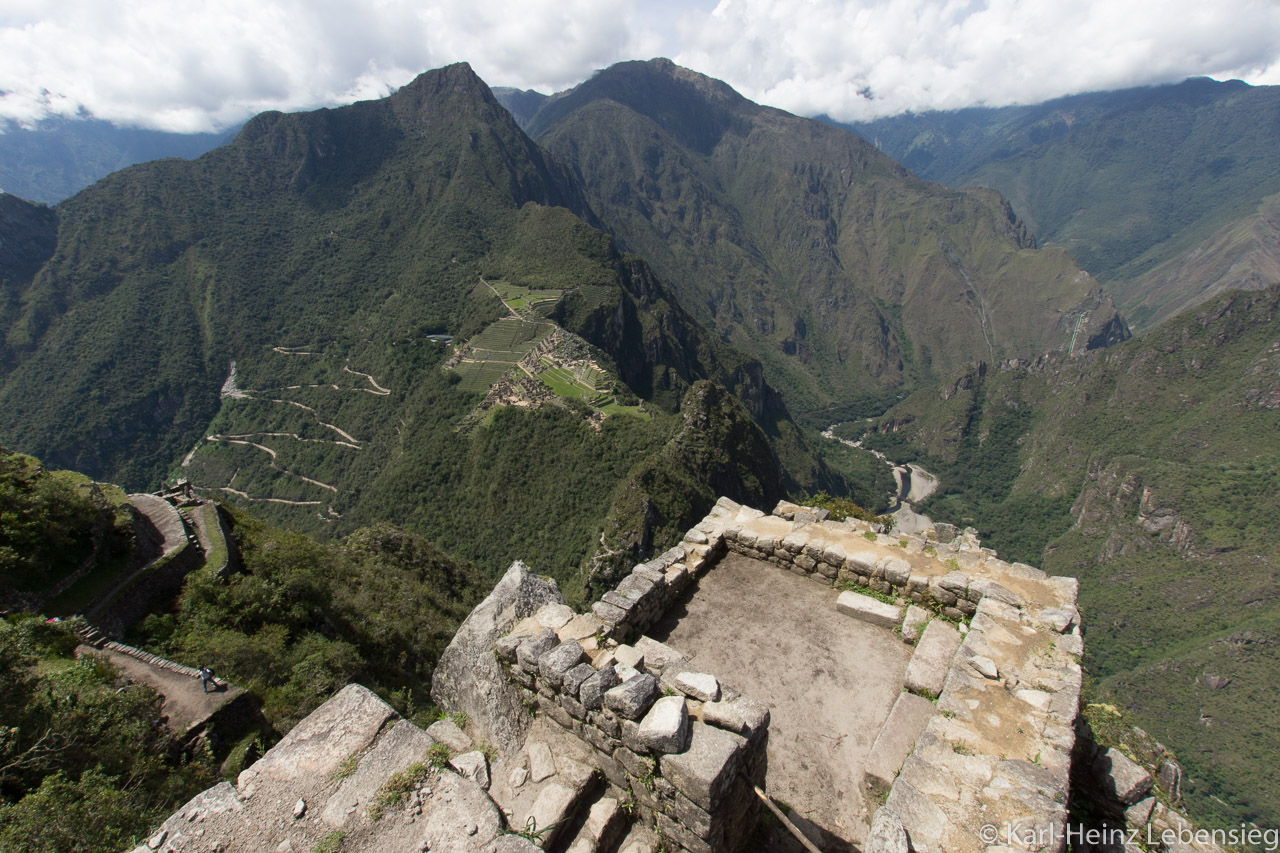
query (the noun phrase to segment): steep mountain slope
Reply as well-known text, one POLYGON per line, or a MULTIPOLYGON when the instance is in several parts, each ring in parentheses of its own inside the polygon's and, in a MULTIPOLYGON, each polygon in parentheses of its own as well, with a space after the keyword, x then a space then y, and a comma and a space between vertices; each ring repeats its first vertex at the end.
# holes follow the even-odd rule
MULTIPOLYGON (((787 462, 787 476, 746 494, 763 501, 789 483, 808 488, 835 483, 810 452, 756 364, 710 337, 674 305, 642 261, 618 254, 610 240, 569 211, 592 216, 572 179, 527 138, 466 65, 425 74, 387 99, 298 115, 264 114, 250 121, 234 142, 193 162, 163 160, 123 170, 57 207, 57 247, 34 275, 14 267, 18 310, 3 332, 10 357, 0 385, 0 436, 56 464, 142 488, 164 475, 185 477, 301 527, 341 534, 376 519, 405 524, 492 571, 521 556, 568 580, 597 548, 600 529, 615 492, 633 468, 668 444, 683 397, 700 379, 721 382, 745 401, 728 415, 759 434, 756 417, 787 462), (489 382, 470 388, 450 363, 505 316, 509 325, 556 326, 575 358, 553 352, 547 381, 534 363, 528 381, 552 386, 562 364, 591 364, 592 377, 641 410, 605 417, 592 400, 572 399, 573 381, 540 395, 534 405, 477 410, 489 382), (494 284, 504 293, 554 293, 537 304, 560 314, 519 319, 494 284)), ((489 349, 481 360, 507 358, 498 373, 515 369, 515 355, 489 349)))
POLYGON ((975 184, 1000 190, 1042 243, 1068 248, 1083 267, 1106 283, 1131 321, 1147 327, 1216 292, 1214 272, 1184 270, 1176 281, 1153 284, 1149 274, 1162 263, 1193 264, 1205 245, 1220 242, 1219 229, 1250 227, 1228 224, 1253 215, 1264 197, 1280 191, 1280 148, 1274 143, 1280 124, 1280 87, 1251 87, 1239 81, 1218 82, 1200 77, 1176 85, 1073 96, 1033 106, 901 116, 850 126, 922 175, 955 186, 975 184))
POLYGON ((1274 570, 1280 557, 1274 534, 1280 521, 1280 285, 1257 291, 1231 291, 1164 323, 1139 340, 1072 360, 1054 357, 972 373, 956 384, 919 392, 887 413, 868 442, 898 458, 915 456, 940 474, 945 488, 923 509, 939 520, 976 523, 987 541, 1008 557, 1040 562, 1052 573, 1078 576, 1088 632, 1086 670, 1094 681, 1094 697, 1127 706, 1141 726, 1179 752, 1197 783, 1189 791, 1198 813, 1232 825, 1241 819, 1274 826, 1280 811, 1272 769, 1280 751, 1280 737, 1258 709, 1280 686, 1280 666, 1272 650, 1280 640, 1280 587, 1274 570))
POLYGON ((527 125, 537 140, 578 173, 595 210, 627 249, 643 255, 695 316, 729 341, 759 356, 794 410, 820 421, 819 411, 902 383, 950 373, 965 362, 1040 353, 1097 337, 1114 317, 1108 297, 1060 251, 1038 252, 998 195, 978 189, 952 192, 914 178, 853 134, 752 103, 721 83, 660 60, 616 65, 569 92, 547 99, 527 125))
POLYGON ((232 139, 234 131, 212 133, 186 134, 120 127, 103 120, 88 118, 49 118, 29 127, 22 127, 11 121, 0 121, 0 189, 23 198, 51 204, 65 199, 114 171, 142 162, 167 157, 194 158, 232 139))

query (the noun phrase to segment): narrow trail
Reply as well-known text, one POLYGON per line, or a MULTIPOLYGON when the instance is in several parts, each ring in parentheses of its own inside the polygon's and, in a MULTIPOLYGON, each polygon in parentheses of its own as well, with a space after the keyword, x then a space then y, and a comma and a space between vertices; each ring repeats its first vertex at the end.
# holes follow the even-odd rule
POLYGON ((359 439, 358 439, 336 426, 320 420, 315 409, 304 404, 289 400, 274 398, 260 398, 274 403, 291 405, 305 410, 311 413, 317 424, 332 430, 340 435, 348 441, 359 445, 359 439))
POLYGON ((506 301, 490 283, 485 280, 483 276, 479 277, 481 283, 488 287, 501 302, 508 311, 511 317, 517 319, 523 319, 506 301))
POLYGON ((1088 312, 1082 312, 1077 318, 1069 344, 1068 351, 1068 357, 1074 356, 1074 349, 1078 335, 1082 325, 1088 319, 1088 312))
POLYGON ((380 396, 387 396, 391 393, 390 389, 385 388, 378 383, 370 374, 352 370, 345 364, 342 369, 347 373, 364 377, 373 387, 373 390, 365 389, 352 389, 359 391, 365 391, 380 396))
POLYGON ((215 435, 206 437, 207 441, 222 442, 250 446, 269 454, 272 460, 270 467, 275 470, 308 483, 332 491, 335 495, 339 491, 335 486, 313 479, 289 470, 274 463, 277 456, 276 451, 264 445, 249 441, 226 438, 215 435))
POLYGON ((293 347, 274 346, 271 351, 286 355, 294 355, 311 356, 318 355, 318 353, 303 350, 293 347))
POLYGON ((268 437, 289 438, 304 443, 318 443, 335 445, 359 450, 363 449, 360 445, 345 441, 308 438, 303 438, 295 433, 273 432, 262 432, 260 433, 230 434, 225 435, 215 434, 217 438, 228 440, 251 438, 257 436, 268 437))
POLYGON ((973 296, 978 313, 980 328, 989 352, 989 360, 994 363, 994 345, 990 330, 990 320, 989 309, 983 296, 976 286, 964 267, 959 258, 952 250, 950 246, 943 242, 942 247, 946 255, 963 279, 969 292, 973 296))

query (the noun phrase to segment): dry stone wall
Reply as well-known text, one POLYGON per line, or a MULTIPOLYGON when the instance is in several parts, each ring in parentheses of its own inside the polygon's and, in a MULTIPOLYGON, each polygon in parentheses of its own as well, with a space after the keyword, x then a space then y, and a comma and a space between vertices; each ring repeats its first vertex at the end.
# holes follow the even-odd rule
POLYGON ((521 687, 525 704, 592 746, 595 763, 614 786, 632 793, 640 816, 666 838, 692 853, 739 850, 754 826, 760 803, 751 788, 765 781, 769 709, 721 684, 714 675, 695 670, 680 652, 644 636, 633 645, 619 644, 609 636, 644 627, 649 616, 689 575, 688 565, 671 563, 663 573, 655 566, 637 567, 645 586, 621 584, 636 596, 626 599, 629 622, 619 619, 610 626, 593 614, 576 614, 564 605, 547 605, 496 642, 495 653, 513 682, 521 687))
MULTIPOLYGON (((591 642, 621 641, 641 633, 658 620, 691 580, 731 550, 827 585, 845 587, 836 607, 856 618, 893 630, 918 647, 908 668, 907 688, 877 738, 866 774, 866 789, 881 801, 866 850, 890 850, 898 837, 918 852, 989 850, 993 831, 1008 849, 1065 850, 1069 776, 1079 702, 1083 646, 1074 579, 1054 577, 1027 565, 1000 561, 993 550, 983 548, 972 530, 948 532, 945 543, 933 535, 887 535, 858 520, 832 521, 824 510, 781 502, 771 515, 722 498, 679 546, 638 567, 591 608, 601 627, 591 642)), ((612 749, 624 733, 621 719, 601 727, 602 715, 571 694, 583 669, 566 681, 558 668, 574 658, 573 667, 583 666, 576 648, 563 649, 564 638, 532 633, 498 647, 512 674, 544 712, 612 749)), ((627 727, 633 746, 639 729, 627 727)))

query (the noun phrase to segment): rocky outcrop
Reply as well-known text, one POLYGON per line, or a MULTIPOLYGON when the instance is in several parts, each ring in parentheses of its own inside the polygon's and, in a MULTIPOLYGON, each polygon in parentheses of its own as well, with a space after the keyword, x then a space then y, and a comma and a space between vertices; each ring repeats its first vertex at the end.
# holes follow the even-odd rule
POLYGON ((492 654, 497 638, 509 633, 517 621, 529 617, 544 604, 563 604, 563 598, 555 582, 532 575, 524 563, 517 561, 512 565, 487 598, 467 617, 437 663, 432 682, 431 699, 447 711, 463 711, 491 743, 506 751, 514 751, 522 743, 531 717, 523 705, 518 689, 509 682, 492 654))

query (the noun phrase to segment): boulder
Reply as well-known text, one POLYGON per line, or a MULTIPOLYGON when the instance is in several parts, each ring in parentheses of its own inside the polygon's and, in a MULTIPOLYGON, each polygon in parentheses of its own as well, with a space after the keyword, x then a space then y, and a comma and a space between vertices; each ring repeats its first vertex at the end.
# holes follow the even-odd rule
POLYGON ((531 616, 547 603, 565 603, 555 583, 535 577, 522 562, 516 561, 485 599, 469 614, 436 664, 432 681, 431 699, 447 711, 463 711, 487 740, 506 752, 514 752, 523 741, 531 721, 518 686, 510 681, 493 653, 495 641, 508 632, 517 620, 531 616))
POLYGON ((689 736, 689 720, 687 704, 684 697, 671 696, 660 698, 655 702, 639 725, 635 738, 650 752, 664 754, 681 752, 686 748, 689 736))
POLYGON ((658 681, 651 675, 645 673, 636 675, 627 681, 607 691, 602 698, 604 706, 625 718, 631 720, 637 720, 648 710, 660 693, 658 681))
POLYGON ((1151 775, 1142 767, 1115 748, 1110 748, 1096 756, 1094 764, 1095 775, 1105 794, 1127 807, 1135 804, 1146 797, 1151 791, 1153 783, 1151 775))

